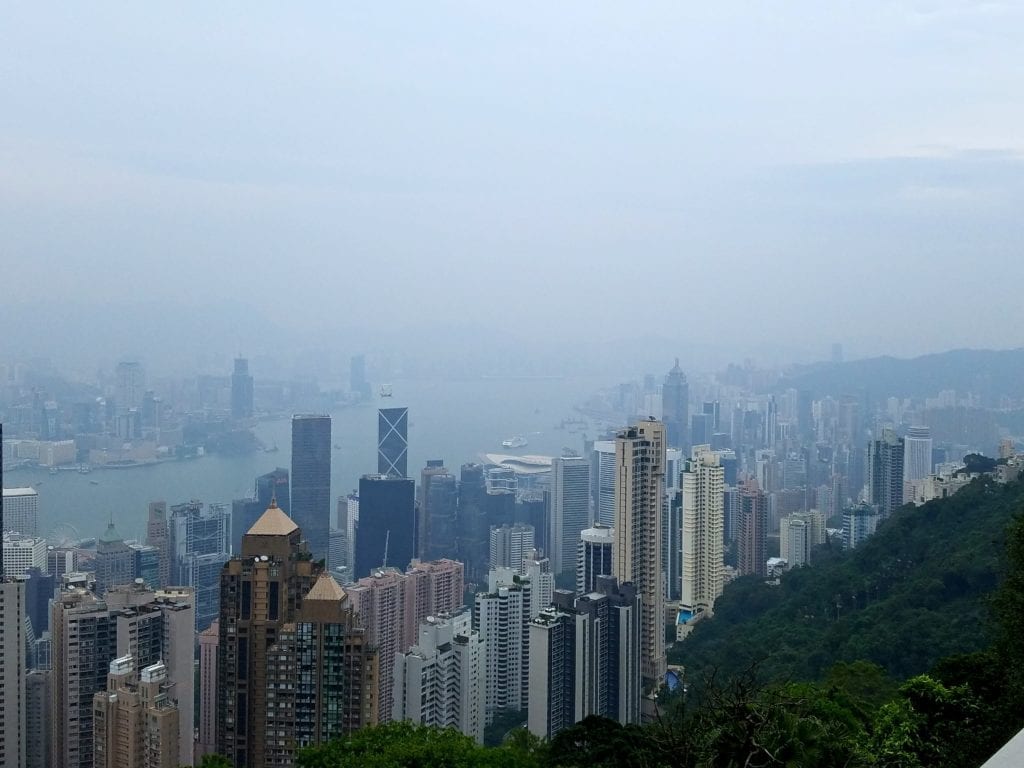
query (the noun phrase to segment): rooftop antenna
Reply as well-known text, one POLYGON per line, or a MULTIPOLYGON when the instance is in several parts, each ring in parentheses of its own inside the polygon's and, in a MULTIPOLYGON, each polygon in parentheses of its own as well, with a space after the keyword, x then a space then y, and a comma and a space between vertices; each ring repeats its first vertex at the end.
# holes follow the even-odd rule
POLYGON ((390 530, 389 528, 386 532, 386 535, 384 551, 382 569, 386 569, 387 565, 386 566, 387 560, 389 544, 390 530))

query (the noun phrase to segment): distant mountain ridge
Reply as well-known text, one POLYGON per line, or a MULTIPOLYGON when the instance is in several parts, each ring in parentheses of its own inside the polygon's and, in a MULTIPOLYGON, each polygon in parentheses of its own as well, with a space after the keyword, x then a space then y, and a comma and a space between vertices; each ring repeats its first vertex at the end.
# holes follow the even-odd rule
POLYGON ((960 349, 912 358, 876 357, 842 363, 824 363, 795 367, 781 382, 780 387, 808 390, 815 396, 864 393, 871 399, 893 396, 920 398, 932 396, 943 390, 952 389, 961 394, 971 391, 996 399, 1003 394, 1019 397, 1024 385, 1024 348, 1006 350, 960 349))

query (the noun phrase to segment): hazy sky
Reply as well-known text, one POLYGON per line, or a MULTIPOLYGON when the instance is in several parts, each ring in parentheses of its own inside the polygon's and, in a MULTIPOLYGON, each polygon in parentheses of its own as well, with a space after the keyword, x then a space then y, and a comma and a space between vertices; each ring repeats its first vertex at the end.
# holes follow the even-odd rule
POLYGON ((324 338, 340 332, 356 347, 441 329, 479 329, 482 337, 546 335, 555 342, 649 336, 743 349, 773 346, 822 355, 834 339, 854 354, 910 354, 960 346, 1021 347, 1024 322, 1024 3, 947 0, 787 2, 515 3, 4 3, 0 28, 0 284, 5 332, 44 345, 90 329, 121 330, 102 344, 145 347, 145 330, 188 314, 184 344, 253 347, 259 332, 313 329, 324 338))

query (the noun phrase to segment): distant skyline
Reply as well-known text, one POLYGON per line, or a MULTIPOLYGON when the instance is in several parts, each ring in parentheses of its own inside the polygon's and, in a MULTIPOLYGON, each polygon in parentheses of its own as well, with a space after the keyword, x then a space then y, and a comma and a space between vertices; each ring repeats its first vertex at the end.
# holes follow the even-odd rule
POLYGON ((307 5, 282 10, 231 2, 213 7, 7 4, 0 36, 6 71, 0 82, 0 324, 0 359, 38 354, 87 366, 103 356, 143 355, 168 368, 205 353, 296 356, 384 349, 416 354, 428 340, 456 358, 460 345, 513 343, 520 354, 568 361, 580 345, 594 358, 621 352, 623 369, 679 354, 683 367, 708 369, 749 355, 763 363, 825 359, 836 340, 851 358, 887 354, 908 356, 963 347, 1021 347, 1024 221, 1024 6, 1009 1, 899 0, 825 5, 799 0, 778 6, 590 3, 307 5))

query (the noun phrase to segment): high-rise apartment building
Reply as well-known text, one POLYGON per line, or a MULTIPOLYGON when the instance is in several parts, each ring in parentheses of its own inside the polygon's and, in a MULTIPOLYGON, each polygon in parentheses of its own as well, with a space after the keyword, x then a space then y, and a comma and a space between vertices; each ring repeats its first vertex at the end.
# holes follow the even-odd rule
POLYGON ((95 694, 93 700, 94 748, 94 768, 177 768, 179 756, 178 744, 179 714, 175 703, 168 695, 169 684, 166 668, 160 661, 136 671, 133 656, 127 655, 110 661, 106 689, 95 694))
POLYGON ((617 434, 615 458, 615 541, 613 573, 619 583, 629 582, 635 585, 641 601, 641 653, 642 673, 648 690, 656 689, 664 678, 666 667, 664 622, 665 602, 661 563, 662 507, 665 497, 665 426, 657 420, 645 420, 617 434))
POLYGON ((196 747, 196 758, 201 759, 204 755, 216 753, 217 724, 217 686, 218 682, 217 661, 219 638, 219 618, 198 634, 199 660, 199 695, 198 700, 199 710, 196 714, 198 730, 198 739, 196 747))
POLYGON ((932 457, 933 443, 928 426, 911 426, 904 440, 904 458, 903 462, 904 474, 904 502, 910 501, 914 498, 913 486, 931 475, 933 470, 932 457))
POLYGON ((523 578, 529 580, 531 587, 531 601, 532 615, 536 615, 540 609, 551 605, 555 588, 555 575, 550 564, 550 559, 542 556, 535 550, 526 554, 523 561, 522 572, 523 578))
POLYGON ((541 611, 530 623, 528 728, 537 736, 547 738, 593 714, 627 724, 640 722, 641 677, 640 670, 640 605, 638 595, 631 585, 618 585, 612 576, 599 578, 598 589, 585 595, 576 595, 564 590, 557 590, 551 607, 541 611))
POLYGON ((886 519, 902 505, 904 492, 904 457, 906 452, 904 439, 898 437, 892 428, 883 428, 880 439, 869 442, 867 453, 868 501, 877 507, 882 519, 886 519))
POLYGON ((825 520, 824 515, 820 510, 810 510, 805 512, 795 512, 780 519, 780 557, 786 560, 789 567, 793 567, 810 564, 813 548, 826 542, 825 520))
POLYGON ((842 516, 843 524, 843 544, 846 549, 852 549, 860 545, 875 532, 880 521, 880 516, 876 508, 869 504, 862 504, 844 509, 842 516))
POLYGON ((610 527, 615 525, 615 481, 616 475, 615 444, 613 440, 594 441, 592 452, 591 471, 591 491, 594 509, 594 522, 610 527))
POLYGON ((614 529, 598 524, 581 532, 577 555, 577 566, 576 593, 581 595, 596 591, 599 577, 612 574, 615 539, 614 529))
POLYGON ((189 587, 175 587, 154 591, 139 582, 110 589, 103 599, 114 620, 116 633, 116 651, 118 656, 131 655, 139 669, 159 663, 164 667, 170 699, 178 711, 179 732, 176 737, 176 765, 190 765, 193 757, 194 721, 194 593, 189 587))
POLYGON ((94 765, 93 752, 92 701, 95 693, 104 689, 109 662, 117 656, 117 634, 116 617, 112 616, 105 603, 89 590, 76 587, 63 590, 54 601, 51 612, 52 654, 51 765, 66 768, 90 768, 94 765))
POLYGON ((529 525, 516 524, 491 527, 490 531, 489 562, 491 569, 502 568, 509 568, 520 574, 523 573, 523 559, 534 550, 535 540, 535 532, 533 526, 529 525))
POLYGON ((252 417, 254 410, 254 391, 253 378, 249 372, 248 360, 244 358, 235 358, 234 363, 234 368, 231 378, 231 414, 233 419, 247 419, 252 417))
POLYGON ((724 472, 719 455, 711 451, 708 445, 693 446, 691 457, 687 462, 683 474, 682 549, 682 567, 681 606, 692 613, 707 612, 712 613, 716 599, 721 595, 723 588, 724 549, 723 540, 724 508, 724 472))
POLYGON ((342 738, 363 727, 378 724, 378 674, 377 651, 370 646, 365 628, 358 626, 351 602, 342 587, 326 572, 322 571, 297 610, 295 623, 282 624, 275 643, 268 649, 266 679, 266 765, 294 766, 298 750, 342 738))
POLYGON ((676 448, 685 449, 688 444, 687 428, 689 423, 689 391, 687 379, 680 367, 678 357, 674 365, 665 378, 662 388, 662 418, 666 427, 667 435, 667 445, 676 448))
POLYGON ((25 768, 51 768, 51 731, 50 727, 51 681, 52 672, 48 669, 30 669, 26 675, 26 757, 25 768))
POLYGON ((18 488, 3 488, 2 493, 3 519, 2 524, 3 532, 15 532, 30 536, 36 536, 38 528, 39 497, 37 491, 29 486, 18 488))
POLYGON ((406 478, 408 459, 408 408, 388 408, 378 410, 378 474, 393 477, 406 478))
POLYGON ((408 651, 395 656, 392 720, 397 721, 407 720, 418 724, 441 728, 453 728, 483 744, 485 720, 485 663, 484 644, 478 632, 472 629, 470 613, 465 612, 452 616, 445 615, 430 617, 420 625, 418 643, 408 651))
POLYGON ((327 559, 329 547, 329 535, 331 508, 331 417, 326 415, 294 415, 292 420, 291 497, 289 510, 290 516, 301 529, 308 543, 310 552, 315 560, 327 559))
POLYGON ((415 526, 415 489, 413 480, 399 476, 379 474, 362 476, 359 485, 359 521, 355 539, 355 577, 360 578, 370 574, 373 569, 391 566, 404 570, 416 555, 415 526))
POLYGON ((369 641, 378 651, 378 715, 381 722, 389 722, 393 710, 393 674, 396 654, 405 652, 416 642, 418 627, 428 616, 455 613, 462 604, 464 583, 463 564, 450 560, 428 562, 415 562, 405 574, 393 568, 373 570, 372 574, 345 588, 360 622, 367 630, 369 641))
POLYGON ((273 503, 243 538, 241 554, 225 563, 221 572, 218 656, 217 752, 239 766, 265 766, 278 750, 278 734, 267 731, 268 708, 272 705, 268 698, 268 669, 271 651, 285 625, 295 622, 298 609, 323 569, 314 561, 300 531, 300 527, 273 503))
POLYGON ((486 719, 489 724, 496 713, 502 710, 518 711, 526 706, 529 688, 529 622, 531 618, 531 585, 529 581, 516 576, 509 568, 490 571, 487 593, 476 593, 473 616, 473 627, 479 634, 485 649, 485 699, 486 719))
POLYGON ((741 485, 739 492, 739 510, 736 537, 738 554, 737 569, 741 575, 767 576, 767 561, 766 544, 768 521, 768 499, 752 479, 741 485))
POLYGON ((554 572, 559 573, 574 568, 579 535, 590 523, 590 462, 584 457, 557 457, 553 459, 548 500, 548 551, 554 572))
POLYGON ((24 584, 0 573, 0 765, 22 768, 26 765, 27 754, 26 709, 25 621, 26 611, 24 584))

